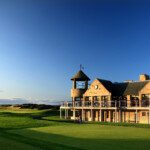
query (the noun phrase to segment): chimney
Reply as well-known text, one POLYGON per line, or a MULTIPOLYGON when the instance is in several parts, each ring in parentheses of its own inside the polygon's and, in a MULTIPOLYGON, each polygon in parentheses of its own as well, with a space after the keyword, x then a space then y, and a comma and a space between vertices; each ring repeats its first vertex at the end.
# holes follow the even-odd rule
POLYGON ((145 74, 141 74, 139 78, 140 81, 144 81, 149 80, 149 75, 145 74))

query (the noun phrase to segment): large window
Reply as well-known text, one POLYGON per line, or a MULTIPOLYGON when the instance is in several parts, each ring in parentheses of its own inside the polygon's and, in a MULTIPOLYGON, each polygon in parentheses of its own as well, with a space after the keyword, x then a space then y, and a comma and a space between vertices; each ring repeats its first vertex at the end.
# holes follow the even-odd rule
POLYGON ((109 98, 109 96, 103 96, 102 95, 101 100, 108 100, 109 98))
POLYGON ((89 97, 85 97, 85 101, 89 101, 89 97))
POLYGON ((95 97, 94 95, 93 100, 96 101, 98 100, 96 95, 95 97))
POLYGON ((142 106, 145 107, 149 106, 150 96, 150 94, 143 94, 142 97, 142 106))
POLYGON ((131 96, 131 107, 135 107, 139 106, 139 100, 138 96, 131 96))
POLYGON ((143 94, 142 97, 142 99, 146 100, 150 100, 150 94, 143 94))

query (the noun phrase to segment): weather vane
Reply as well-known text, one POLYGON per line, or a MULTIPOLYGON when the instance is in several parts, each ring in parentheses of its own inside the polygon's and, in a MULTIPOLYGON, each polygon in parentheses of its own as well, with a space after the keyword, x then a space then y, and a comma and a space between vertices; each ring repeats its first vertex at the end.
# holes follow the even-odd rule
POLYGON ((80 70, 84 70, 84 66, 83 68, 82 64, 80 64, 80 70))

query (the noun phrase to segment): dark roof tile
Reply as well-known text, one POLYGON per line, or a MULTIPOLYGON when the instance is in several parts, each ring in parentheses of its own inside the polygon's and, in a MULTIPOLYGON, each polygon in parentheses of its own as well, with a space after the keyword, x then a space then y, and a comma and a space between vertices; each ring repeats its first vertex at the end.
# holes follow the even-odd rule
POLYGON ((71 80, 75 80, 74 79, 77 81, 79 81, 90 80, 90 78, 81 70, 77 72, 78 73, 74 75, 71 79, 71 80))
POLYGON ((111 81, 102 79, 96 79, 98 80, 102 83, 107 90, 113 94, 111 95, 118 96, 133 95, 139 95, 140 90, 148 83, 150 82, 149 80, 145 81, 133 82, 117 83, 112 83, 111 81))
POLYGON ((110 92, 112 92, 112 82, 108 80, 100 79, 97 78, 97 81, 98 79, 100 83, 101 82, 106 89, 110 92))
POLYGON ((113 88, 112 94, 115 96, 119 96, 123 95, 121 96, 126 95, 138 95, 141 89, 149 82, 150 82, 150 81, 144 81, 142 82, 136 82, 122 83, 114 83, 113 86, 112 90, 113 88))

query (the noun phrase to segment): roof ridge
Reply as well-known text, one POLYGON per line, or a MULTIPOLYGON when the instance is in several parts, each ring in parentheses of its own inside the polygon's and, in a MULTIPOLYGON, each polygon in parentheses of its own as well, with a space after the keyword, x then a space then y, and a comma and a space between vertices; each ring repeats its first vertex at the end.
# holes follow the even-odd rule
POLYGON ((112 83, 110 80, 103 79, 97 78, 96 79, 104 81, 108 81, 112 83))

